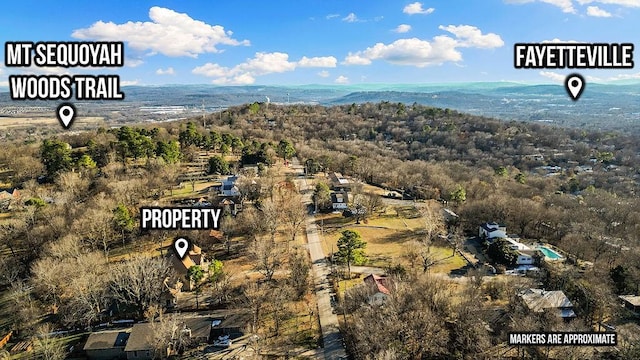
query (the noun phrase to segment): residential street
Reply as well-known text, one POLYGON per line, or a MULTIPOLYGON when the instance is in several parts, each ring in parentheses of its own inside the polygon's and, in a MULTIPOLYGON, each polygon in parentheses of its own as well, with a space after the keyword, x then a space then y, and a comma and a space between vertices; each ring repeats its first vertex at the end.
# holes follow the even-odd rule
MULTIPOLYGON (((337 315, 333 313, 330 300, 331 288, 328 278, 330 271, 330 267, 327 262, 321 243, 321 239, 319 235, 319 230, 315 223, 315 216, 311 214, 307 216, 306 225, 306 232, 310 257, 313 264, 313 270, 315 290, 323 339, 324 349, 324 359, 330 360, 337 359, 346 358, 346 353, 342 342, 342 338, 339 328, 337 315)), ((303 195, 303 200, 305 204, 311 204, 312 191, 310 191, 306 178, 298 178, 296 181, 300 191, 303 195)), ((298 159, 294 159, 292 163, 296 164, 298 159)), ((302 167, 298 166, 300 173, 302 173, 302 167)))

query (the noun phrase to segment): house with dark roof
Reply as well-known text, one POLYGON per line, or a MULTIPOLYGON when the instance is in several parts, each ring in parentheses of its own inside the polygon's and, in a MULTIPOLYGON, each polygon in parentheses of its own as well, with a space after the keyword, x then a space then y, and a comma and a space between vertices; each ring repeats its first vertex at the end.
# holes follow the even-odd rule
POLYGON ((347 209, 349 200, 348 193, 344 192, 332 192, 331 195, 332 208, 335 210, 342 210, 347 209))
POLYGON ((106 331, 104 332, 98 332, 90 334, 83 348, 89 360, 103 360, 126 359, 126 355, 124 350, 130 335, 128 331, 106 331))
POLYGON ((154 356, 153 329, 153 325, 150 323, 140 323, 134 325, 132 329, 124 350, 127 360, 152 360, 154 356))
POLYGON ((351 188, 351 184, 347 178, 345 178, 342 174, 335 172, 333 172, 329 174, 329 178, 331 183, 331 188, 335 190, 348 190, 351 188))
POLYGON ((519 296, 530 311, 538 313, 549 311, 561 318, 565 320, 570 320, 576 317, 572 303, 562 291, 549 291, 542 289, 534 289, 533 288, 522 291, 519 296))
POLYGON ((220 202, 220 206, 222 206, 224 215, 229 214, 230 214, 235 216, 242 208, 242 206, 239 201, 237 202, 236 202, 229 198, 225 198, 220 202))
POLYGON ((379 276, 374 274, 370 274, 363 279, 365 285, 369 287, 370 291, 367 302, 371 305, 383 305, 387 298, 390 294, 389 288, 391 284, 389 279, 385 276, 379 276))

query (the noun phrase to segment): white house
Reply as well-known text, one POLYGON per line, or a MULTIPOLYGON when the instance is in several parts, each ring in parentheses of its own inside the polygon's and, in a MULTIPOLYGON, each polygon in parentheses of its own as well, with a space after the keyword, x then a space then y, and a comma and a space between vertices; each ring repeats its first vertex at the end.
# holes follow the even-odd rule
POLYGON ((348 194, 344 192, 335 192, 331 194, 332 208, 335 210, 342 210, 347 209, 348 198, 348 194))
POLYGON ((532 265, 536 262, 532 254, 528 251, 518 251, 518 255, 516 263, 518 265, 532 265))
POLYGON ((480 224, 478 236, 481 238, 487 239, 489 240, 497 238, 507 238, 506 231, 506 226, 498 224, 494 222, 480 224))
POLYGON ((240 196, 241 194, 236 184, 238 177, 237 175, 233 175, 228 177, 226 178, 228 179, 223 180, 220 192, 220 195, 226 197, 231 197, 240 196))

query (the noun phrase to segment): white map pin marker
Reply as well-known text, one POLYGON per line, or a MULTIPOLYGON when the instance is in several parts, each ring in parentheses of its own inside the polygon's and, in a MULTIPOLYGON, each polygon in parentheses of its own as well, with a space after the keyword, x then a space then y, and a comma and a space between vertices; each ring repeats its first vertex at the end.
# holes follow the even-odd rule
POLYGON ((74 121, 76 111, 74 106, 70 103, 63 103, 58 106, 56 111, 56 115, 58 120, 65 129, 68 129, 74 121))
POLYGON ((189 240, 188 240, 184 238, 179 238, 174 241, 174 242, 173 246, 176 253, 180 259, 184 259, 190 247, 190 245, 189 240))
POLYGON ((577 74, 570 74, 565 80, 565 87, 568 93, 573 100, 577 101, 583 92, 585 83, 584 79, 581 75, 577 74))

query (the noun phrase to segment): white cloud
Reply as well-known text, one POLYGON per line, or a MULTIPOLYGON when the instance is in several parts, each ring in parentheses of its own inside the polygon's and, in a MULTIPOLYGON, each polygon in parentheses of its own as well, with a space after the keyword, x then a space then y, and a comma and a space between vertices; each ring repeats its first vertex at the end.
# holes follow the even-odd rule
POLYGON ((251 74, 247 73, 243 73, 229 78, 225 77, 212 80, 212 83, 219 85, 249 85, 255 83, 255 78, 251 74))
POLYGON ((124 65, 125 63, 125 66, 133 68, 137 67, 143 64, 144 62, 143 60, 139 59, 125 58, 124 65))
POLYGON ((608 78, 609 81, 624 80, 640 80, 640 73, 635 73, 633 74, 619 74, 608 78))
POLYGON ((562 40, 558 38, 555 38, 551 40, 543 40, 542 43, 578 43, 578 41, 574 40, 562 40))
POLYGON ((577 0, 577 1, 580 5, 584 5, 592 3, 599 3, 604 4, 617 5, 625 7, 636 7, 636 8, 640 7, 640 0, 577 0))
POLYGON ((422 67, 433 65, 438 65, 448 61, 462 61, 462 54, 456 50, 457 41, 447 36, 437 36, 431 42, 415 38, 397 40, 390 44, 377 43, 375 45, 355 54, 350 54, 345 61, 345 64, 352 64, 365 65, 371 63, 371 61, 381 59, 394 64, 422 67))
POLYGON ((139 80, 135 79, 137 80, 123 81, 121 81, 120 84, 122 86, 132 86, 137 85, 139 84, 139 80))
POLYGON ((349 81, 350 80, 346 77, 342 75, 341 75, 335 79, 334 82, 338 84, 347 84, 349 81))
POLYGON ((440 65, 446 62, 458 62, 462 60, 462 55, 457 49, 461 47, 469 47, 489 49, 503 46, 504 42, 499 35, 491 33, 483 34, 478 28, 466 25, 454 26, 443 26, 439 28, 455 35, 456 39, 445 35, 436 36, 430 41, 416 38, 400 39, 389 44, 379 43, 362 51, 350 52, 342 63, 346 65, 369 65, 374 60, 383 60, 395 64, 420 67, 440 65))
POLYGON ((156 74, 159 75, 174 75, 175 73, 174 69, 171 67, 166 68, 168 69, 164 69, 160 68, 156 70, 156 74))
POLYGON ((206 76, 207 77, 225 77, 229 69, 214 63, 208 63, 204 65, 194 68, 192 71, 193 74, 206 76))
POLYGON ((340 14, 330 14, 326 16, 326 19, 331 19, 340 17, 340 14))
POLYGON ((597 17, 610 17, 613 15, 612 14, 605 10, 600 8, 597 6, 588 6, 587 9, 587 14, 588 16, 597 17))
POLYGON ((342 64, 347 65, 367 65, 371 64, 372 61, 369 59, 360 55, 359 52, 355 54, 349 52, 342 64))
POLYGON ((326 78, 330 76, 330 74, 327 70, 323 70, 319 72, 318 73, 317 75, 321 77, 326 78))
POLYGON ((500 47, 504 45, 504 42, 499 35, 492 33, 482 34, 481 30, 476 27, 468 25, 460 25, 458 26, 450 25, 448 26, 439 26, 439 29, 450 32, 456 36, 457 38, 463 40, 459 42, 461 47, 491 48, 500 47))
POLYGON ((410 31, 411 30, 411 26, 407 24, 401 24, 397 26, 393 31, 397 33, 405 33, 410 31))
POLYGON ((336 67, 337 63, 337 59, 331 56, 325 57, 313 57, 311 58, 304 56, 298 61, 289 61, 289 55, 286 53, 276 52, 270 53, 258 52, 250 59, 231 68, 222 66, 215 63, 208 63, 193 69, 191 73, 215 78, 212 83, 219 84, 233 84, 240 85, 253 84, 258 76, 276 73, 280 73, 292 71, 299 67, 321 67, 329 68, 336 67))
POLYGON ((250 73, 254 75, 263 75, 273 73, 280 73, 294 70, 296 66, 296 63, 288 61, 288 54, 279 52, 268 53, 258 52, 252 59, 248 59, 246 62, 236 66, 237 70, 241 72, 250 73))
POLYGON ((202 21, 195 20, 185 13, 179 13, 170 9, 154 6, 149 9, 149 18, 153 21, 139 22, 129 22, 122 24, 99 21, 95 23, 88 28, 73 30, 72 37, 80 39, 91 39, 105 41, 125 41, 133 50, 144 51, 149 50, 153 53, 158 53, 174 57, 182 56, 197 57, 198 54, 219 52, 217 45, 228 45, 232 46, 249 45, 249 40, 239 41, 231 37, 232 32, 219 25, 210 25, 202 21))
POLYGON ((324 67, 331 68, 336 67, 337 63, 337 59, 333 56, 323 57, 317 57, 309 58, 304 56, 297 62, 297 66, 302 67, 324 67))
POLYGON ((349 13, 346 17, 342 18, 342 22, 343 21, 351 23, 360 21, 356 15, 355 13, 349 13))
POLYGON ((553 81, 562 83, 566 80, 566 75, 563 75, 559 73, 550 71, 541 71, 538 73, 542 76, 552 80, 553 81))
POLYGON ((408 15, 421 14, 430 14, 434 12, 436 10, 433 8, 429 8, 425 9, 423 8, 423 4, 419 2, 415 2, 405 6, 403 9, 403 13, 410 14, 408 15))
POLYGON ((576 13, 572 0, 503 0, 509 4, 522 4, 536 2, 536 1, 553 5, 559 8, 566 13, 576 13))

